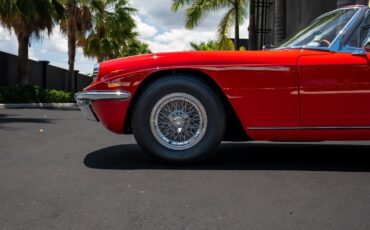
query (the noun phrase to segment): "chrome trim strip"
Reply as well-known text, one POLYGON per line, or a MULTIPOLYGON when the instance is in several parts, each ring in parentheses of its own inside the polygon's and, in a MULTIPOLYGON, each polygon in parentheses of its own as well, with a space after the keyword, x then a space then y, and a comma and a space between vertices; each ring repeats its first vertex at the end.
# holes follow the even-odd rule
POLYGON ((93 80, 95 81, 99 74, 100 68, 100 63, 98 63, 94 65, 93 74, 93 80))
POLYGON ((340 52, 345 53, 353 53, 354 55, 358 54, 363 53, 366 55, 366 51, 365 53, 363 47, 359 48, 360 47, 352 47, 348 44, 353 38, 358 31, 363 25, 363 24, 368 17, 370 17, 370 8, 368 8, 367 11, 363 17, 362 21, 360 22, 358 27, 355 29, 354 33, 350 37, 347 42, 342 48, 340 52))
POLYGON ((335 130, 342 129, 346 130, 355 129, 370 129, 370 126, 342 126, 344 127, 336 126, 319 126, 317 127, 248 127, 245 129, 250 130, 273 130, 283 130, 281 131, 288 130, 335 130))
POLYGON ((98 122, 99 120, 95 113, 93 108, 91 104, 92 101, 107 100, 125 100, 129 98, 130 97, 130 93, 129 92, 119 91, 82 91, 84 92, 76 93, 75 95, 75 99, 81 111, 86 119, 96 121, 98 122))
POLYGON ((85 101, 87 100, 78 102, 78 105, 82 113, 85 118, 92 121, 99 122, 99 120, 94 111, 90 103, 90 101, 85 101))
MULTIPOLYGON (((341 44, 345 34, 354 26, 359 17, 361 17, 362 14, 364 9, 362 8, 364 7, 359 7, 353 6, 355 7, 343 8, 342 8, 332 11, 333 12, 345 9, 358 9, 358 10, 342 29, 341 31, 332 42, 328 50, 334 52, 338 52, 342 49, 341 44)), ((345 45, 344 43, 343 46, 345 45)))
POLYGON ((75 98, 77 102, 79 101, 88 100, 92 101, 105 100, 125 100, 129 98, 130 97, 130 93, 129 92, 119 91, 85 91, 87 92, 82 92, 75 94, 75 98))

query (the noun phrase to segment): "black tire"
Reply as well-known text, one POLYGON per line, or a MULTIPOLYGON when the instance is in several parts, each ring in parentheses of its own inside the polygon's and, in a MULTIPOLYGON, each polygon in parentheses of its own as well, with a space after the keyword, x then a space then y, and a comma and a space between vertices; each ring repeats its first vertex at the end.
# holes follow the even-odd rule
POLYGON ((219 97, 204 81, 188 75, 174 75, 161 78, 147 86, 136 101, 135 106, 133 110, 132 125, 134 136, 139 145, 150 158, 166 163, 194 163, 203 161, 213 156, 215 152, 222 140, 225 132, 226 122, 226 116, 223 104, 219 97), (206 113, 207 123, 204 134, 201 138, 195 145, 185 149, 178 150, 174 150, 166 146, 158 140, 158 136, 156 137, 151 124, 152 111, 159 102, 165 97, 177 93, 190 95, 199 101, 203 107, 206 113))

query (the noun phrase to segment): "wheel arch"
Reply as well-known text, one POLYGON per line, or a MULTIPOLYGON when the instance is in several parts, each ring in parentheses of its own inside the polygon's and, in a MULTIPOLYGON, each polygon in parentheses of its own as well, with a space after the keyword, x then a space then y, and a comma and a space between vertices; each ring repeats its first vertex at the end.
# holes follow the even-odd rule
POLYGON ((138 99, 144 90, 153 82, 161 78, 173 75, 180 74, 184 74, 189 75, 205 82, 214 90, 221 100, 224 106, 227 116, 227 122, 225 135, 224 140, 233 141, 244 141, 251 140, 244 129, 235 111, 227 98, 220 87, 210 76, 203 72, 198 70, 190 69, 172 69, 170 70, 164 70, 158 71, 153 73, 148 76, 142 81, 133 97, 129 107, 127 113, 124 123, 123 129, 125 134, 132 134, 132 125, 131 127, 133 109, 138 99))

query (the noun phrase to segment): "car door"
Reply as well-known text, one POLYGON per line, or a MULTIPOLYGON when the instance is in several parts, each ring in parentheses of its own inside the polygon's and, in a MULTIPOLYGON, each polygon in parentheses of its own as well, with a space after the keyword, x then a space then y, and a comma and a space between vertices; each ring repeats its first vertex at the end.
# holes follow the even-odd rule
POLYGON ((298 63, 299 67, 300 103, 300 124, 303 126, 327 126, 331 127, 356 126, 370 126, 370 54, 357 56, 350 53, 334 53, 327 51, 322 51, 327 53, 323 55, 313 56, 304 56, 299 58, 298 63))
POLYGON ((363 48, 370 38, 370 18, 369 14, 345 46, 338 52, 322 51, 326 54, 315 56, 303 56, 298 59, 299 72, 300 98, 300 124, 303 126, 310 126, 347 127, 370 126, 370 54, 365 52, 363 48))

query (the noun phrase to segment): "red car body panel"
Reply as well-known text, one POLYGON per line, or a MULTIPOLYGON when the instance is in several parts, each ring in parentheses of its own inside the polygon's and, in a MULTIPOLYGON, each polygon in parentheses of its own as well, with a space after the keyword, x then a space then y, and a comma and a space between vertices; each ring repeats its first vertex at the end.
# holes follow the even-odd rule
POLYGON ((350 53, 334 53, 328 55, 300 57, 298 63, 299 67, 301 114, 301 125, 306 126, 357 126, 370 125, 370 71, 369 56, 355 56, 350 53))
POLYGON ((122 134, 123 132, 123 125, 126 118, 126 113, 128 109, 129 105, 129 101, 125 101, 114 100, 110 101, 97 101, 93 102, 93 107, 96 114, 102 124, 108 129, 113 132, 118 134, 122 134))
POLYGON ((120 90, 130 92, 131 96, 129 100, 123 101, 94 101, 92 105, 100 121, 110 130, 116 133, 122 133, 127 111, 135 96, 138 89, 146 78, 159 71, 170 70, 192 70, 201 72, 211 78, 219 87, 223 91, 237 115, 249 137, 256 140, 347 140, 370 139, 370 129, 349 129, 349 126, 370 126, 370 86, 369 57, 361 57, 324 51, 292 49, 270 51, 212 52, 187 52, 152 54, 113 60, 101 63, 98 77, 86 90, 120 90), (314 129, 322 126, 337 127, 330 130, 314 129))

